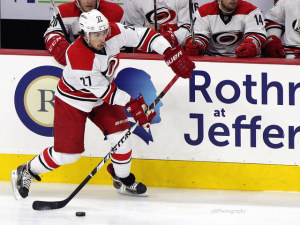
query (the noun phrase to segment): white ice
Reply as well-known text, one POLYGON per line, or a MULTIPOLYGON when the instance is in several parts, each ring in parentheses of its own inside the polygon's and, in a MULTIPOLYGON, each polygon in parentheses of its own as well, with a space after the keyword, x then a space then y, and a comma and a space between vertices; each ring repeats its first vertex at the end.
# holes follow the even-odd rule
POLYGON ((172 225, 254 225, 258 224, 269 225, 296 225, 300 224, 300 193, 288 192, 257 192, 235 191, 168 188, 148 188, 149 197, 137 197, 118 195, 112 186, 92 185, 86 185, 76 197, 72 200, 64 208, 50 211, 34 211, 31 203, 35 200, 44 200, 53 201, 62 200, 69 196, 78 185, 70 184, 33 183, 30 192, 30 196, 26 199, 18 201, 14 199, 10 184, 9 182, 0 182, 0 225, 7 225, 80 225, 172 225), (86 217, 75 217, 76 211, 82 211, 86 212, 86 217))

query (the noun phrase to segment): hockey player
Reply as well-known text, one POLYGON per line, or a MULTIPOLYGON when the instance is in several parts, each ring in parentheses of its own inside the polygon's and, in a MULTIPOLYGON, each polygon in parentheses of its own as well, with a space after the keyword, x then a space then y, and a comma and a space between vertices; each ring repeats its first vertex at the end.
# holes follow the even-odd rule
MULTIPOLYGON (((120 22, 122 19, 124 14, 123 10, 119 5, 103 0, 76 0, 72 2, 59 5, 58 9, 62 18, 64 25, 68 33, 70 41, 73 42, 78 36, 79 28, 78 23, 79 17, 82 12, 88 12, 93 9, 97 9, 111 22, 120 22)), ((57 62, 64 66, 66 65, 66 61, 65 54, 66 50, 70 44, 67 40, 59 23, 56 18, 55 14, 51 20, 49 28, 46 31, 44 35, 44 41, 47 49, 54 57, 57 62)))
POLYGON ((195 38, 195 44, 190 36, 186 40, 186 53, 189 55, 203 55, 205 52, 207 55, 222 56, 251 57, 260 56, 262 46, 264 45, 266 38, 266 32, 264 26, 264 20, 261 11, 255 6, 243 0, 218 0, 206 4, 199 7, 195 14, 195 18, 196 18, 194 26, 195 38))
MULTIPOLYGON (((129 112, 140 125, 149 127, 152 120, 155 115, 155 110, 146 111, 148 107, 144 101, 142 95, 134 99, 127 93, 117 88, 114 82, 114 76, 119 63, 118 55, 122 46, 136 47, 143 51, 155 51, 160 54, 164 54, 165 60, 175 73, 184 78, 190 78, 195 65, 184 53, 182 47, 178 46, 172 49, 168 41, 155 31, 148 28, 135 28, 116 23, 111 23, 96 9, 86 13, 82 13, 79 20, 80 36, 71 44, 66 53, 67 64, 63 71, 63 75, 59 81, 55 95, 54 118, 54 146, 47 148, 30 161, 18 167, 11 175, 11 179, 16 199, 27 197, 32 179, 40 180, 38 175, 55 169, 65 164, 72 163, 79 159, 84 151, 84 133, 86 121, 88 117, 107 137, 112 146, 116 145, 129 125, 123 106, 125 106, 129 112)), ((108 170, 113 177, 114 185, 119 193, 135 195, 146 196, 146 185, 136 181, 134 176, 130 171, 132 150, 128 138, 111 157, 112 163, 108 165, 108 170)))
POLYGON ((267 36, 268 36, 266 44, 264 50, 264 57, 285 58, 300 58, 300 0, 280 0, 271 10, 267 12, 265 16, 267 36))
POLYGON ((145 26, 148 27, 155 28, 155 19, 160 33, 168 40, 170 44, 174 47, 178 45, 184 45, 186 38, 190 32, 189 9, 188 0, 156 0, 156 8, 157 18, 155 18, 154 1, 152 0, 131 0, 125 2, 124 6, 124 10, 125 14, 124 16, 125 24, 130 25, 137 27, 145 26))

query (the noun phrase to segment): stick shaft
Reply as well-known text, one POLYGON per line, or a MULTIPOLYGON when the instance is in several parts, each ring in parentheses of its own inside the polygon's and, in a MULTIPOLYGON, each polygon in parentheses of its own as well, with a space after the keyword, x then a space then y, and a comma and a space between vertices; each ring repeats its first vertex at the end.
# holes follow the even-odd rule
POLYGON ((189 0, 189 12, 191 27, 191 31, 192 41, 195 45, 195 40, 194 27, 193 12, 193 5, 192 0, 189 0))
POLYGON ((67 31, 62 19, 59 11, 56 5, 55 4, 54 0, 51 0, 52 5, 55 13, 56 15, 56 17, 61 27, 66 39, 69 43, 71 43, 68 32, 67 31))
POLYGON ((157 16, 157 1, 155 0, 153 0, 154 2, 153 1, 154 5, 154 18, 155 30, 158 31, 157 16))

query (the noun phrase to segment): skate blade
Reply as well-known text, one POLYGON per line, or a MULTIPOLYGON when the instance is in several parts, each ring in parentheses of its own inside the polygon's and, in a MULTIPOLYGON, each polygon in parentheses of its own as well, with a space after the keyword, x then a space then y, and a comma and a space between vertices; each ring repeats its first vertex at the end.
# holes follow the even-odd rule
POLYGON ((11 173, 11 177, 10 175, 11 180, 12 188, 14 196, 15 199, 18 200, 22 199, 22 198, 18 191, 17 186, 17 170, 13 170, 11 173))
POLYGON ((126 190, 122 191, 124 190, 119 190, 122 188, 118 189, 117 188, 117 193, 124 195, 134 196, 141 197, 148 197, 149 196, 147 192, 140 194, 134 194, 130 192, 129 192, 126 190))

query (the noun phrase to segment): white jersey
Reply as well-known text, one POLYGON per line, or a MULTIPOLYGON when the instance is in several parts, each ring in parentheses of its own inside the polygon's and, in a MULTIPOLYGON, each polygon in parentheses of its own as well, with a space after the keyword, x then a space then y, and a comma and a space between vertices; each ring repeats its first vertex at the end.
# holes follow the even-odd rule
MULTIPOLYGON (((162 24, 175 24, 179 27, 174 33, 177 38, 180 45, 184 44, 186 38, 190 32, 189 6, 189 0, 157 0, 157 21, 158 27, 162 24)), ((124 12, 125 24, 130 25, 137 26, 145 26, 149 25, 154 26, 155 22, 154 17, 154 5, 153 0, 126 0, 124 7, 124 12)))
POLYGON ((268 36, 272 35, 276 35, 277 37, 281 38, 286 52, 287 57, 293 57, 293 50, 300 50, 300 0, 279 0, 276 4, 270 11, 266 13, 265 17, 267 34, 268 36))
POLYGON ((148 28, 135 28, 123 25, 119 23, 110 23, 111 33, 106 39, 105 46, 101 51, 97 51, 91 48, 81 37, 77 38, 73 44, 67 49, 66 56, 67 64, 63 71, 63 75, 59 81, 55 95, 70 105, 85 112, 90 112, 96 106, 100 105, 104 102, 113 105, 119 105, 124 106, 130 101, 130 95, 123 91, 117 88, 113 81, 115 76, 115 72, 119 64, 119 56, 120 50, 123 46, 130 47, 136 47, 142 51, 149 52, 153 50, 162 55, 167 48, 171 47, 168 41, 155 31, 148 28))
POLYGON ((203 44, 206 48, 206 54, 210 55, 229 56, 235 56, 234 52, 244 39, 251 38, 257 41, 258 46, 262 47, 266 39, 266 32, 264 27, 265 25, 263 16, 260 10, 255 6, 245 1, 238 0, 237 8, 231 16, 227 16, 222 14, 217 1, 211 2, 199 7, 195 14, 196 21, 194 25, 195 39, 203 44))

